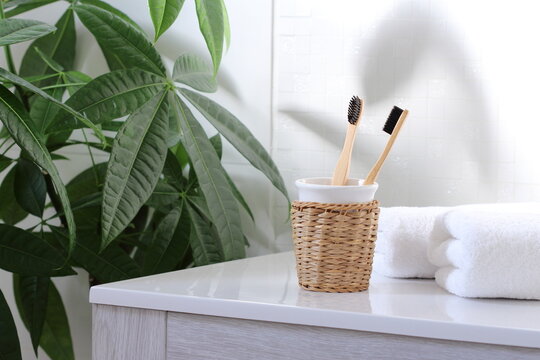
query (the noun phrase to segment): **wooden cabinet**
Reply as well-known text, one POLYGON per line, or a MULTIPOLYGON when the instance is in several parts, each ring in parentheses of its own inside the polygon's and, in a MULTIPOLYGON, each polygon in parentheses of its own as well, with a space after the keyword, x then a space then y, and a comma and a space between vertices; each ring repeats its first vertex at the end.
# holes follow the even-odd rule
POLYGON ((441 360, 472 359, 479 360, 540 359, 540 305, 534 301, 525 301, 462 299, 447 293, 429 280, 399 280, 373 276, 369 291, 352 294, 332 294, 307 292, 297 287, 292 254, 285 253, 242 260, 97 286, 91 289, 91 301, 93 305, 93 360, 235 360, 258 359, 264 360, 293 359, 368 359, 441 360))
POLYGON ((93 360, 102 360, 280 360, 284 359, 313 360, 341 359, 422 360, 445 360, 468 359, 483 360, 540 359, 540 350, 528 348, 431 339, 320 327, 238 319, 103 305, 93 305, 93 360))

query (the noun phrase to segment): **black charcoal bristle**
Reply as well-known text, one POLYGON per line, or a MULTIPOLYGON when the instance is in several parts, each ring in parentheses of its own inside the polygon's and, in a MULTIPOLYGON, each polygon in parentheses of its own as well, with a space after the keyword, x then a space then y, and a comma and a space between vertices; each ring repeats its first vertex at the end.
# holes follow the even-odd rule
POLYGON ((394 106, 389 115, 386 122, 385 123, 383 129, 383 131, 391 135, 399 119, 403 112, 404 111, 400 108, 396 106, 394 106))
POLYGON ((361 99, 357 96, 353 96, 350 101, 348 111, 348 122, 353 125, 355 125, 359 119, 363 104, 361 99))

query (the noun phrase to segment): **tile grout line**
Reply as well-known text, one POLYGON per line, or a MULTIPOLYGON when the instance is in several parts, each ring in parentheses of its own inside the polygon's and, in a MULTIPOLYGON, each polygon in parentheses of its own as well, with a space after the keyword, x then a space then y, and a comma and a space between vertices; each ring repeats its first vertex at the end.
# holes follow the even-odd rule
MULTIPOLYGON (((270 66, 270 132, 269 151, 271 156, 274 161, 275 156, 274 141, 274 128, 275 106, 275 84, 276 80, 275 69, 275 55, 276 53, 275 48, 276 44, 275 40, 276 36, 276 19, 277 13, 276 9, 278 0, 271 0, 271 32, 270 51, 271 53, 270 66)), ((275 207, 275 196, 273 192, 270 192, 268 210, 271 219, 274 219, 275 213, 274 209, 275 207)))

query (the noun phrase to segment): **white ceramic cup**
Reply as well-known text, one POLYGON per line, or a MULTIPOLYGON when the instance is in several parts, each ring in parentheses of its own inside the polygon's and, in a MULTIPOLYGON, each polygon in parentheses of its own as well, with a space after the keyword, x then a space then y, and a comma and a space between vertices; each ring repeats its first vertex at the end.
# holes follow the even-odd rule
POLYGON ((310 178, 298 179, 295 183, 298 190, 298 201, 342 204, 369 202, 373 200, 378 187, 377 183, 370 185, 363 185, 363 179, 348 179, 347 184, 343 186, 339 186, 331 185, 332 178, 326 177, 319 177, 315 178, 310 178))

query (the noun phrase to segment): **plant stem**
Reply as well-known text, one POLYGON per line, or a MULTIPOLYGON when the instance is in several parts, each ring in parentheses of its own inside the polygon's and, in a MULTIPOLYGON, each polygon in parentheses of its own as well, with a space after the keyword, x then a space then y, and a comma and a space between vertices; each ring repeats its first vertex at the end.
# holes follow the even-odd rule
POLYGON ((86 145, 91 161, 94 175, 95 177, 96 185, 98 189, 100 188, 99 179, 99 175, 97 171, 96 164, 91 148, 88 144, 88 139, 83 127, 82 132, 86 145))
POLYGON ((11 50, 9 45, 8 45, 4 47, 6 59, 9 71, 15 74, 16 74, 16 71, 14 63, 12 56, 11 50))
POLYGON ((69 84, 61 84, 46 86, 41 88, 42 90, 46 90, 58 88, 65 88, 69 87, 82 86, 87 84, 85 83, 73 83, 69 84))
MULTIPOLYGON (((17 74, 10 47, 9 45, 5 46, 4 45, 4 49, 6 60, 8 67, 9 71, 14 74, 17 74)), ((28 99, 24 94, 23 90, 20 86, 16 85, 15 86, 16 89, 19 94, 23 104, 27 110, 29 110, 29 106, 28 99)), ((5 19, 5 15, 3 5, 3 1, 0 1, 0 19, 5 19)))
MULTIPOLYGON (((51 200, 51 202, 56 212, 59 214, 63 212, 63 207, 54 187, 51 176, 48 174, 44 174, 44 176, 46 184, 47 192, 51 200)), ((67 221, 64 215, 59 215, 60 220, 63 226, 63 227, 67 229, 68 227, 67 221)))
MULTIPOLYGON (((8 46, 4 46, 4 49, 7 63, 9 71, 15 74, 16 74, 16 71, 11 52, 9 44, 8 46)), ((3 1, 0 1, 0 19, 5 19, 5 15, 3 5, 3 1)))
POLYGON ((0 144, 0 150, 3 146, 10 138, 8 135, 0 144))
POLYGON ((3 157, 16 143, 14 142, 10 144, 1 154, 3 157))

